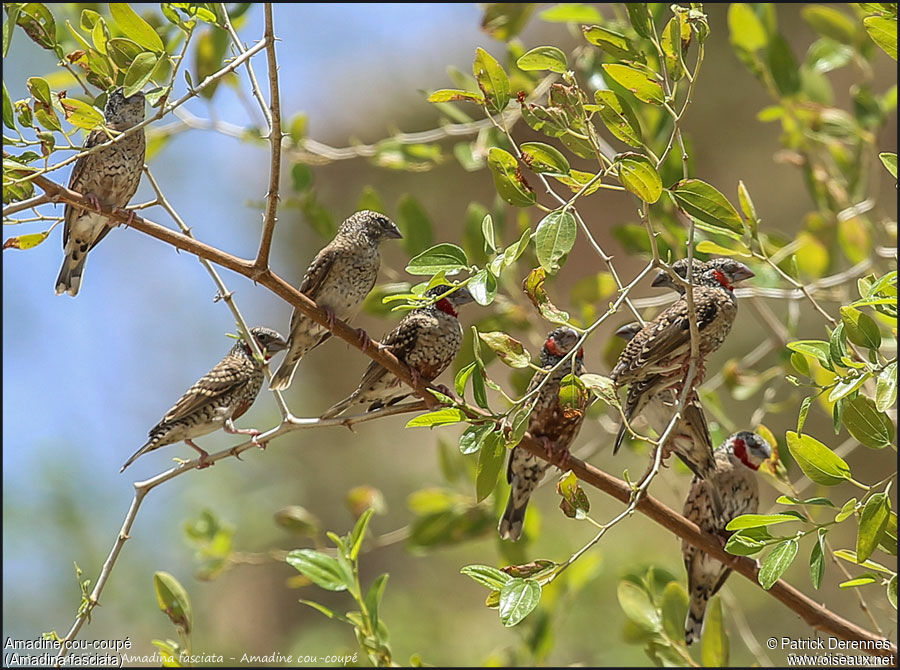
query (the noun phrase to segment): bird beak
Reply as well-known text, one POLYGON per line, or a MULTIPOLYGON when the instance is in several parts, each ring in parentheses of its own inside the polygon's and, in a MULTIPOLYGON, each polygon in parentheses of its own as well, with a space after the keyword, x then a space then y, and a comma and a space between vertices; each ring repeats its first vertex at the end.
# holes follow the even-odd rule
POLYGON ((463 287, 450 294, 449 299, 456 305, 461 305, 469 303, 475 300, 472 294, 466 287, 463 287))
POLYGON ((286 341, 280 339, 275 341, 270 342, 268 346, 264 348, 269 354, 273 354, 283 350, 287 349, 288 346, 286 341))
POLYGON ((651 282, 651 286, 656 287, 667 286, 671 285, 671 279, 665 270, 661 270, 651 282))
POLYGON ((641 329, 639 322, 633 322, 623 326, 616 330, 614 334, 618 337, 627 341, 630 341, 641 329))
POLYGON ((755 273, 748 267, 742 263, 738 263, 736 270, 732 274, 733 279, 733 283, 735 283, 754 277, 755 273))
POLYGON ((387 229, 385 233, 385 237, 393 239, 402 239, 402 235, 396 225, 394 225, 387 229))

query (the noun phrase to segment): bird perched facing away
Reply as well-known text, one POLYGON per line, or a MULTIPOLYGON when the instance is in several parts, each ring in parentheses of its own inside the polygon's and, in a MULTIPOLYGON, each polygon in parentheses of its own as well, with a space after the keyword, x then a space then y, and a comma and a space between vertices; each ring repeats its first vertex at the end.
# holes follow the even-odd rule
MULTIPOLYGON (((377 212, 362 210, 352 215, 341 224, 334 239, 319 252, 308 268, 298 289, 327 312, 332 323, 336 319, 347 320, 355 316, 364 300, 375 284, 381 260, 379 246, 385 238, 402 238, 399 229, 389 218, 377 212)), ((328 330, 296 309, 292 315, 288 339, 288 352, 269 384, 272 390, 284 390, 288 388, 300 359, 309 351, 331 337, 328 330)))
MULTIPOLYGON (((248 344, 242 339, 236 343, 225 357, 191 387, 166 414, 160 422, 150 430, 148 441, 127 460, 120 472, 125 470, 133 461, 143 454, 161 447, 183 441, 198 452, 202 460, 208 457, 208 453, 191 440, 223 427, 227 433, 251 435, 255 438, 259 431, 252 429, 236 429, 232 422, 247 411, 256 399, 264 378, 263 363, 255 358, 248 344)), ((254 327, 249 330, 258 343, 267 362, 276 353, 286 348, 286 342, 276 331, 263 327, 254 327)))
MULTIPOLYGON (((684 516, 698 525, 703 531, 725 539, 731 534, 724 529, 727 523, 739 515, 757 513, 759 496, 755 472, 763 462, 771 456, 772 450, 768 442, 756 433, 744 431, 731 435, 715 452, 717 469, 713 477, 703 480, 694 476, 683 510, 684 516), (723 502, 722 510, 717 514, 711 505, 710 490, 717 490, 723 502)), ((685 642, 689 645, 700 637, 708 601, 723 585, 731 570, 704 552, 683 541, 682 552, 688 579, 689 608, 685 623, 685 642)))
MULTIPOLYGON (((715 472, 715 463, 708 425, 702 406, 696 396, 692 396, 686 403, 681 417, 663 446, 665 459, 671 449, 698 476, 705 479, 715 472)), ((672 418, 677 407, 678 397, 675 391, 669 387, 657 392, 645 390, 662 386, 656 374, 647 379, 633 383, 629 389, 623 411, 630 424, 632 417, 642 415, 658 436, 662 435, 672 418)), ((618 329, 615 334, 629 341, 642 328, 638 322, 633 322, 618 329)), ((617 453, 623 441, 626 429, 624 422, 620 427, 614 447, 613 453, 617 453)))
MULTIPOLYGON (((687 298, 683 295, 644 327, 629 341, 612 371, 611 376, 617 387, 658 374, 671 377, 687 366, 690 356, 690 331, 687 298)), ((693 299, 700 339, 699 349, 702 360, 720 346, 731 329, 737 310, 737 303, 733 290, 735 284, 755 275, 745 264, 724 257, 717 263, 710 265, 701 273, 693 290, 693 299)))
MULTIPOLYGON (((584 372, 583 361, 583 350, 579 350, 570 360, 562 364, 547 377, 548 372, 573 350, 579 339, 578 333, 570 327, 561 327, 549 332, 540 355, 540 364, 543 372, 535 372, 528 386, 526 395, 547 379, 538 393, 538 398, 530 416, 528 430, 534 438, 543 440, 549 451, 551 441, 559 450, 567 450, 580 431, 588 401, 587 395, 581 400, 578 408, 566 408, 561 404, 559 396, 561 380, 568 374, 580 375, 584 372)), ((541 480, 551 464, 519 447, 514 447, 510 454, 507 470, 507 480, 511 488, 507 506, 499 524, 498 531, 501 538, 516 541, 521 536, 525 513, 530 496, 541 480)))
MULTIPOLYGON (((65 255, 55 288, 56 294, 66 293, 74 297, 79 291, 88 252, 106 236, 113 224, 99 210, 101 205, 111 208, 125 207, 137 190, 145 157, 145 136, 142 128, 110 146, 79 158, 73 168, 68 187, 89 197, 98 212, 67 203, 64 210, 63 246, 65 255)), ((110 94, 104 110, 105 127, 121 133, 142 122, 144 118, 144 95, 139 91, 126 99, 121 88, 117 88, 110 94)), ((102 129, 95 129, 89 135, 85 144, 85 150, 106 142, 112 138, 102 129)))
MULTIPOLYGON (((425 297, 435 300, 433 304, 410 311, 382 341, 382 346, 407 365, 415 377, 424 382, 431 382, 453 361, 462 343, 462 328, 458 320, 457 308, 475 300, 466 287, 456 288, 443 284, 433 287, 425 292, 425 297)), ((351 395, 326 411, 321 418, 331 418, 339 415, 354 405, 368 405, 368 411, 394 404, 407 397, 411 393, 395 375, 373 360, 365 371, 358 387, 351 395)))

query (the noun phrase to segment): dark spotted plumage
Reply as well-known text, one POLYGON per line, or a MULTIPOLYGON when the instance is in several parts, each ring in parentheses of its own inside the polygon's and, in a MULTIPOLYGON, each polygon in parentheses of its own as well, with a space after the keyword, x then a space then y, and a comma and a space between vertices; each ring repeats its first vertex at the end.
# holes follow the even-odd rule
MULTIPOLYGON (((747 430, 732 435, 715 452, 716 470, 713 476, 704 480, 694 476, 682 513, 706 532, 725 539, 731 534, 724 529, 727 523, 739 515, 757 513, 759 496, 755 472, 763 462, 771 456, 771 446, 760 436, 747 430), (711 491, 716 491, 722 500, 721 509, 717 512, 712 502, 711 491)), ((708 601, 722 587, 730 572, 722 563, 684 541, 682 551, 687 575, 690 604, 685 623, 685 641, 689 645, 700 637, 703 622, 708 601)))
MULTIPOLYGON (((337 319, 348 320, 355 316, 365 298, 374 286, 381 263, 379 245, 385 238, 401 238, 401 233, 389 218, 377 212, 365 210, 355 213, 341 224, 334 239, 316 255, 302 279, 298 289, 337 319)), ((287 354, 270 382, 270 389, 283 390, 289 387, 300 359, 309 351, 331 337, 327 329, 295 309, 290 324, 287 354)))
MULTIPOLYGON (((682 417, 673 429, 667 442, 664 446, 664 457, 671 449, 698 476, 705 479, 715 468, 712 444, 703 408, 696 396, 692 396, 685 405, 682 417)), ((658 374, 630 385, 623 412, 630 425, 633 418, 642 416, 658 436, 662 435, 674 415, 678 402, 677 393, 671 388, 658 389, 665 386, 658 374)), ((629 341, 640 329, 640 323, 634 322, 618 329, 615 334, 629 341)), ((626 431, 624 422, 619 429, 613 452, 618 452, 626 431)))
MULTIPOLYGON (((567 374, 583 374, 583 351, 578 351, 575 355, 553 372, 538 393, 538 397, 529 419, 528 431, 533 437, 553 443, 557 449, 568 449, 580 431, 588 401, 586 395, 578 408, 564 408, 559 400, 560 383, 567 374)), ((506 509, 500 521, 498 529, 501 538, 516 541, 521 536, 525 513, 530 496, 550 467, 550 463, 518 447, 514 447, 508 459, 507 480, 510 485, 510 495, 506 509)), ((579 340, 579 334, 571 328, 561 327, 549 333, 540 355, 540 366, 545 371, 549 371, 555 366, 572 350, 579 340)), ((533 391, 547 378, 547 372, 536 372, 530 382, 526 393, 533 391)))
MULTIPOLYGON (((465 287, 454 290, 431 305, 410 311, 382 341, 382 345, 401 361, 411 368, 422 382, 431 382, 453 361, 462 343, 462 329, 458 320, 456 308, 473 301, 473 297, 465 287)), ((339 415, 354 405, 366 405, 369 411, 393 404, 407 397, 411 393, 395 375, 373 360, 364 373, 358 388, 347 398, 336 404, 323 414, 321 418, 331 418, 339 415)), ((432 299, 438 298, 452 289, 449 285, 439 285, 428 290, 425 295, 432 299)))
MULTIPOLYGON (((142 129, 105 148, 81 157, 76 161, 68 184, 69 188, 91 198, 95 202, 108 208, 120 208, 126 206, 137 190, 145 157, 145 137, 142 129)), ((64 212, 63 245, 65 256, 55 287, 56 295, 66 293, 74 297, 79 291, 88 252, 105 237, 112 227, 108 218, 94 210, 66 204, 64 212)), ((126 99, 119 87, 110 93, 104 112, 106 128, 123 133, 144 120, 144 95, 138 92, 126 99)), ((111 136, 101 128, 90 133, 85 144, 85 150, 111 140, 111 136)))
MULTIPOLYGON (((260 434, 254 429, 235 429, 232 422, 245 413, 255 401, 263 382, 263 364, 255 358, 246 342, 242 340, 234 344, 226 357, 194 384, 149 432, 149 440, 126 461, 121 470, 125 469, 139 456, 164 446, 183 441, 200 453, 202 459, 209 455, 191 440, 224 427, 226 432, 254 435, 260 434)), ((277 332, 263 327, 253 327, 250 331, 257 341, 266 359, 285 348, 287 344, 277 332)))

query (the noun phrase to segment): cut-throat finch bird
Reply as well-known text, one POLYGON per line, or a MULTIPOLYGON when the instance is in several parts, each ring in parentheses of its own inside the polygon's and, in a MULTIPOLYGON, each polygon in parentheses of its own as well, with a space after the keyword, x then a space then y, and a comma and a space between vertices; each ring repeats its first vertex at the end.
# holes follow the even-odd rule
MULTIPOLYGON (((690 360, 691 339, 687 295, 682 296, 631 337, 610 374, 617 388, 629 383, 631 387, 624 409, 628 422, 643 411, 648 399, 667 389, 682 387, 690 360)), ((705 359, 721 346, 730 331, 737 313, 737 302, 733 289, 735 283, 754 276, 753 272, 743 264, 731 259, 723 258, 707 262, 701 273, 694 272, 696 283, 693 288, 693 300, 700 340, 698 346, 700 358, 690 392, 702 381, 705 369, 705 359)), ((617 437, 616 450, 621 444, 625 431, 623 424, 617 437)), ((656 285, 671 285, 668 278, 656 285)))
MULTIPOLYGON (((540 353, 540 371, 536 371, 527 387, 526 394, 535 390, 542 384, 536 402, 529 418, 528 430, 533 437, 544 442, 549 451, 551 443, 557 450, 567 450, 580 432, 588 402, 588 395, 578 396, 578 407, 567 407, 560 401, 560 386, 564 377, 571 374, 579 375, 583 373, 583 349, 577 352, 551 372, 576 345, 579 339, 578 333, 570 327, 560 327, 549 333, 540 353)), ((521 535, 527 506, 531 495, 542 479, 551 464, 519 447, 514 447, 510 453, 507 470, 507 480, 510 485, 509 501, 497 529, 501 539, 518 540, 521 535)))
MULTIPOLYGON (((348 320, 355 316, 364 300, 375 284, 381 261, 379 246, 384 239, 401 238, 400 230, 389 218, 377 212, 363 210, 352 215, 341 224, 334 239, 318 253, 307 270, 298 289, 327 312, 332 323, 335 319, 348 320)), ((274 390, 283 390, 288 388, 301 358, 309 351, 329 338, 331 332, 296 309, 291 318, 288 340, 288 350, 279 368, 273 375, 269 387, 274 390)))
MULTIPOLYGON (((457 312, 459 307, 475 300, 466 287, 454 288, 448 285, 438 285, 425 292, 424 297, 434 301, 429 305, 411 310, 382 341, 382 346, 407 365, 421 383, 430 383, 449 366, 459 351, 463 335, 457 312)), ((339 415, 354 405, 364 405, 370 411, 397 403, 409 395, 410 391, 396 376, 373 360, 365 371, 357 389, 349 396, 326 411, 321 418, 331 418, 339 415)))
MULTIPOLYGON (((65 255, 55 288, 56 294, 78 295, 88 252, 104 238, 114 224, 104 215, 98 212, 100 205, 110 208, 126 207, 138 188, 145 157, 145 133, 141 128, 112 145, 81 157, 74 164, 68 187, 86 196, 93 202, 95 210, 66 203, 64 211, 63 246, 65 255)), ((121 133, 144 121, 145 97, 140 91, 127 98, 120 87, 111 92, 105 107, 104 116, 106 128, 121 133)), ((89 135, 85 144, 85 150, 106 142, 113 138, 103 129, 95 129, 89 135)))
MULTIPOLYGON (((763 462, 771 456, 772 450, 768 442, 756 433, 744 431, 731 435, 715 452, 717 468, 714 475, 703 480, 698 477, 693 478, 683 509, 684 516, 698 525, 703 531, 720 537, 724 543, 730 534, 725 528, 732 519, 743 514, 757 513, 759 500, 758 485, 755 473, 763 462), (717 513, 709 495, 715 489, 722 501, 721 510, 717 513)), ((700 637, 708 601, 722 587, 731 570, 704 552, 683 541, 682 552, 687 575, 690 604, 685 623, 685 640, 688 646, 700 637)))
MULTIPOLYGON (((157 425, 150 430, 148 441, 129 458, 122 467, 121 472, 141 455, 167 445, 183 441, 199 453, 202 460, 208 458, 208 453, 193 442, 193 438, 203 436, 221 428, 231 434, 259 435, 259 431, 252 429, 236 429, 232 423, 249 409, 258 395, 264 378, 263 363, 254 357, 249 345, 242 339, 235 344, 224 358, 187 390, 157 425)), ((257 341, 266 361, 287 346, 284 340, 276 331, 263 327, 253 327, 249 331, 257 341)))
MULTIPOLYGON (((686 403, 681 417, 670 433, 664 448, 664 459, 671 450, 698 476, 705 478, 715 471, 713 447, 705 414, 699 399, 693 395, 686 403)), ((633 417, 642 416, 656 433, 661 436, 672 419, 678 404, 678 396, 672 388, 666 388, 657 392, 645 392, 646 388, 660 387, 655 374, 648 379, 633 383, 629 389, 623 411, 630 425, 633 417)), ((617 329, 616 335, 629 341, 642 328, 637 321, 617 329)), ((626 433, 624 422, 619 431, 613 452, 617 454, 626 433)))

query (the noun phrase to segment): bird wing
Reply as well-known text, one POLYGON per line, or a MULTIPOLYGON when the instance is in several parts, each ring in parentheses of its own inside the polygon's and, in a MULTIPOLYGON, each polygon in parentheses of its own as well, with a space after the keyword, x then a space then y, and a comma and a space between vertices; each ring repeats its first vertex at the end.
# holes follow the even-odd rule
POLYGON ((247 381, 246 370, 233 358, 229 357, 220 362, 190 388, 165 415, 162 422, 170 422, 179 420, 191 414, 206 405, 235 389, 247 381))
MULTIPOLYGON (((382 345, 400 360, 405 362, 409 354, 415 346, 417 339, 418 328, 415 323, 415 315, 410 315, 402 320, 382 341, 382 345)), ((360 390, 369 388, 387 374, 388 370, 375 361, 372 361, 364 373, 359 385, 360 390)))
POLYGON ((305 273, 300 285, 298 289, 312 299, 316 299, 319 291, 335 262, 337 255, 337 251, 329 246, 322 249, 314 259, 305 273))
MULTIPOLYGON (((78 185, 82 178, 90 157, 84 155, 75 162, 67 187, 80 192, 80 188, 78 185)), ((67 203, 64 210, 63 248, 65 248, 69 235, 69 226, 74 220, 76 211, 81 211, 80 207, 67 203)), ((106 133, 101 129, 95 129, 89 135, 84 145, 83 149, 89 149, 109 139, 106 133)), ((108 230, 99 237, 98 242, 108 230)))

